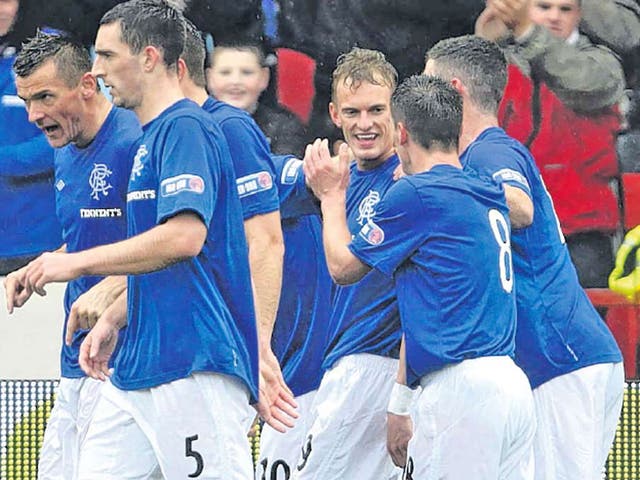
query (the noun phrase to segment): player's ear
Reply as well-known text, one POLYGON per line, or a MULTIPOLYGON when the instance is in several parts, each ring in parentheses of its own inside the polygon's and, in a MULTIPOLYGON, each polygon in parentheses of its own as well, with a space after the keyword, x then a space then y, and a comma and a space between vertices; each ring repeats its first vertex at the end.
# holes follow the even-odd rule
POLYGON ((149 45, 144 48, 141 53, 141 59, 143 70, 147 72, 152 71, 158 63, 162 61, 161 53, 156 47, 149 45))
POLYGON ((97 79, 91 72, 85 72, 82 76, 79 83, 81 94, 84 99, 88 98, 96 94, 99 90, 97 79))
POLYGON ((403 122, 398 122, 396 125, 396 145, 404 145, 408 142, 409 136, 409 134, 403 122))
POLYGON ((178 79, 181 82, 186 75, 187 73, 187 67, 185 61, 181 58, 179 58, 177 62, 177 65, 178 79))
POLYGON ((455 77, 451 80, 451 84, 456 91, 461 95, 462 95, 466 93, 466 88, 464 84, 459 78, 455 77))
POLYGON ((338 128, 342 127, 340 119, 338 113, 338 109, 334 102, 330 102, 329 105, 329 113, 331 118, 333 122, 338 128))

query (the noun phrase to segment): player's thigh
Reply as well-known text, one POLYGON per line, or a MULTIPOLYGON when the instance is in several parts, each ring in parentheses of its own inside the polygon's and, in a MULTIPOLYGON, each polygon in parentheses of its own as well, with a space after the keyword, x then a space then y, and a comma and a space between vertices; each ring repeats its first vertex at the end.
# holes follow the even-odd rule
POLYGON ((168 383, 133 396, 135 420, 149 439, 165 478, 182 478, 244 480, 253 478, 253 467, 247 433, 250 411, 247 407, 249 400, 248 390, 241 381, 229 376, 212 373, 196 373, 188 377, 168 383))
POLYGON ((65 480, 75 478, 75 472, 77 464, 78 444, 78 438, 76 430, 79 394, 83 379, 76 379, 62 378, 56 390, 56 399, 48 420, 38 463, 38 480, 65 480))
POLYGON ((129 392, 119 391, 108 382, 103 388, 85 436, 79 459, 78 472, 78 480, 134 480, 163 479, 155 453, 147 437, 134 418, 131 405, 127 397, 129 392))
POLYGON ((256 469, 255 480, 290 480, 291 472, 296 466, 302 450, 308 429, 312 423, 311 407, 316 394, 315 390, 295 398, 298 406, 296 410, 299 416, 295 421, 295 425, 284 434, 276 431, 267 424, 263 426, 260 439, 260 456, 256 469))
POLYGON ((292 476, 295 479, 336 479, 349 478, 385 480, 394 477, 398 472, 386 450, 386 406, 397 372, 397 361, 372 355, 361 354, 345 357, 326 373, 319 388, 312 408, 315 419, 306 437, 302 452, 292 476))
POLYGON ((78 403, 76 424, 78 441, 79 448, 82 448, 83 443, 87 433, 89 425, 97 407, 100 398, 101 392, 104 382, 87 377, 82 379, 82 384, 78 399, 78 403))
POLYGON ((616 427, 622 403, 623 383, 622 365, 608 363, 589 366, 555 378, 536 388, 533 392, 538 423, 535 445, 536 479, 555 478, 559 480, 577 478, 588 480, 601 479, 601 473, 616 427))
POLYGON ((531 461, 531 450, 535 425, 531 393, 524 375, 508 358, 493 358, 469 360, 442 370, 426 377, 412 416, 414 420, 414 435, 409 444, 405 478, 421 479, 458 478, 490 479, 505 478, 531 478, 531 465, 520 477, 515 474, 517 466, 531 461), (514 444, 513 439, 522 437, 521 444, 514 444))

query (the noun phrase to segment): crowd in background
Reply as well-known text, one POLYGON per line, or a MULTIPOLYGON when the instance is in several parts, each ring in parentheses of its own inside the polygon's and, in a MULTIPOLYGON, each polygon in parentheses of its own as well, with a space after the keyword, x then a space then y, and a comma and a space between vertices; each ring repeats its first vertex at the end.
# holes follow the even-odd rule
MULTIPOLYGON (((318 136, 338 140, 341 134, 327 115, 331 76, 337 56, 355 45, 384 51, 402 79, 421 70, 425 51, 440 39, 475 31, 503 43, 513 65, 500 119, 505 130, 531 148, 556 206, 563 231, 584 287, 604 287, 622 231, 622 210, 619 180, 621 172, 640 172, 640 5, 634 0, 535 1, 542 11, 558 8, 558 17, 522 34, 522 18, 492 30, 491 19, 480 17, 486 2, 474 0, 420 2, 415 0, 377 1, 343 0, 339 1, 259 0, 220 2, 209 0, 172 0, 207 36, 209 49, 208 88, 213 96, 250 112, 270 140, 273 153, 302 155, 305 144, 318 136), (299 51, 315 61, 314 94, 310 118, 304 120, 278 103, 277 52, 281 47, 299 51), (561 31, 564 20, 578 24, 579 34, 570 25, 561 31), (236 91, 235 82, 243 82, 243 92, 236 91)), ((53 154, 40 131, 29 123, 12 86, 11 61, 22 42, 39 28, 69 32, 91 46, 101 16, 119 0, 0 0, 0 93, 3 99, 0 108, 0 230, 4 238, 0 245, 0 273, 10 272, 42 251, 58 248, 61 239, 53 199, 53 154), (19 5, 16 14, 10 19, 11 5, 19 5)))

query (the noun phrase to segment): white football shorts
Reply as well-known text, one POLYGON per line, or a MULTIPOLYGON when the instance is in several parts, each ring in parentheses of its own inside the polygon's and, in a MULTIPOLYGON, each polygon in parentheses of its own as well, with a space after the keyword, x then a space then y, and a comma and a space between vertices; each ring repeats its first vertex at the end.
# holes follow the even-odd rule
POLYGON ((408 445, 408 457, 403 478, 409 480, 469 479, 480 480, 530 480, 534 479, 533 446, 536 424, 532 392, 527 377, 508 356, 473 358, 445 367, 422 378, 421 383, 423 389, 414 405, 412 416, 414 423, 414 434, 408 445))
POLYGON ((614 438, 621 411, 625 386, 624 369, 622 363, 605 363, 590 366, 562 375, 542 384, 533 391, 538 425, 534 446, 537 480, 553 479, 558 480, 602 480, 602 472, 614 438))
POLYGON ((312 406, 313 423, 306 436, 302 452, 291 478, 298 480, 341 480, 346 479, 369 480, 386 480, 399 478, 402 470, 394 466, 386 447, 386 411, 392 388, 397 376, 398 360, 369 354, 356 354, 343 357, 324 375, 312 406))
POLYGON ((109 382, 104 385, 100 399, 86 436, 79 460, 79 480, 176 479, 195 478, 201 480, 250 480, 253 476, 252 462, 247 432, 251 410, 247 407, 249 396, 246 386, 238 379, 225 375, 209 372, 202 372, 148 389, 121 391, 109 382))
POLYGON ((55 401, 45 429, 45 433, 38 464, 38 480, 76 480, 77 472, 79 449, 86 435, 89 423, 99 399, 103 382, 87 377, 81 378, 61 378, 56 393, 55 401))

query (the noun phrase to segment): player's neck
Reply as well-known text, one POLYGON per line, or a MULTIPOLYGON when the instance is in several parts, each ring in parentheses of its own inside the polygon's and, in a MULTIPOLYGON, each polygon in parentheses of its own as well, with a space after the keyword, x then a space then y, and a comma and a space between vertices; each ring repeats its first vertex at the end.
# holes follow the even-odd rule
POLYGON ((74 143, 79 148, 85 148, 92 143, 106 120, 112 107, 112 105, 102 93, 98 93, 89 99, 80 123, 84 128, 78 138, 74 143))
POLYGON ((414 174, 430 171, 434 167, 440 165, 447 165, 462 169, 458 155, 458 153, 454 150, 447 151, 439 150, 429 150, 421 149, 421 151, 417 152, 413 155, 411 155, 412 159, 411 173, 414 174))
POLYGON ((186 82, 183 80, 181 87, 184 94, 187 98, 202 106, 209 97, 205 89, 196 85, 192 82, 186 82))
POLYGON ((178 101, 185 98, 185 97, 180 87, 176 74, 168 73, 156 75, 143 87, 143 97, 140 103, 134 110, 141 124, 145 125, 160 115, 165 110, 178 101))
POLYGON ((496 115, 483 112, 472 106, 463 105, 463 119, 459 143, 459 153, 462 153, 469 145, 475 141, 482 132, 488 128, 499 126, 497 117, 496 115))

